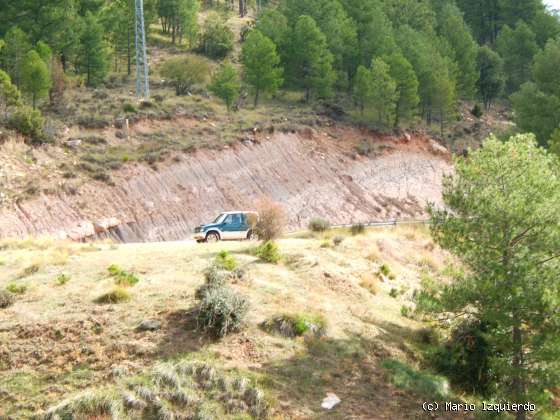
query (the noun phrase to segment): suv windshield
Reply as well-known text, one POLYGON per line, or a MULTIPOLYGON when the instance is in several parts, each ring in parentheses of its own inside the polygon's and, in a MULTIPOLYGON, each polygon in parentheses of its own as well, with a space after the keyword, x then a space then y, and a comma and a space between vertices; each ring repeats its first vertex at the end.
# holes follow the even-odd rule
POLYGON ((215 224, 220 223, 223 218, 226 215, 223 213, 216 217, 216 219, 211 223, 215 224))

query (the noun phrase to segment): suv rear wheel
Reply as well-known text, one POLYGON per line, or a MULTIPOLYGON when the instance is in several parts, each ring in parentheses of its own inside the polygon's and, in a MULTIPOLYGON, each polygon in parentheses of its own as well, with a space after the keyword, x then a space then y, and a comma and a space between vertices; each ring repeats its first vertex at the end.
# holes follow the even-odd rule
POLYGON ((258 240, 258 236, 257 235, 254 231, 250 230, 247 235, 247 240, 258 240))
POLYGON ((218 233, 214 232, 209 232, 206 236, 206 237, 205 241, 208 243, 212 243, 220 241, 220 237, 218 233))

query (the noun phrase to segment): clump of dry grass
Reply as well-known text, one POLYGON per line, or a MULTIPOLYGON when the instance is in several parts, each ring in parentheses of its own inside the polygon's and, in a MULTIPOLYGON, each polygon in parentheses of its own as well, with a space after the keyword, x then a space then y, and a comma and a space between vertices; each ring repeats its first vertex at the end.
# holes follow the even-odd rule
POLYGON ((23 269, 17 277, 19 279, 31 276, 39 271, 42 265, 38 262, 34 262, 23 269))
POLYGON ((362 275, 361 280, 359 285, 367 290, 372 294, 375 295, 379 293, 379 283, 377 278, 371 274, 366 274, 362 275))
POLYGON ((107 304, 115 304, 129 301, 132 297, 130 293, 125 288, 121 287, 115 287, 114 289, 98 297, 95 301, 96 303, 107 304))
POLYGON ((15 298, 14 294, 6 290, 0 290, 0 308, 2 309, 6 308, 10 306, 15 302, 15 298))
POLYGON ((65 400, 45 412, 39 413, 37 418, 47 420, 62 418, 126 418, 139 418, 162 419, 185 418, 201 419, 212 418, 246 418, 265 419, 269 417, 271 404, 262 390, 253 385, 248 379, 242 376, 233 376, 206 362, 179 361, 174 363, 159 363, 148 373, 128 381, 127 389, 116 388, 97 391, 88 391, 70 399, 65 400))

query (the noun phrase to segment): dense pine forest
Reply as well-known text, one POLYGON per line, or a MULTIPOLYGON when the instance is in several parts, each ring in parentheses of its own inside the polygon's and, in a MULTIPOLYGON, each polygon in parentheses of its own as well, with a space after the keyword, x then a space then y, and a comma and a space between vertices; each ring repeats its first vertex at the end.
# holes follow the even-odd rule
MULTIPOLYGON (((231 109, 242 89, 251 89, 256 107, 263 95, 275 95, 279 89, 304 91, 305 101, 349 99, 359 112, 369 111, 370 122, 381 130, 411 124, 417 117, 442 126, 455 118, 458 100, 469 99, 479 101, 473 112, 479 115, 499 100, 512 104, 518 130, 534 132, 542 145, 556 147, 559 141, 560 95, 557 69, 560 64, 560 22, 556 12, 547 10, 540 0, 449 1, 445 0, 372 0, 250 1, 146 0, 144 5, 149 49, 168 45, 193 54, 171 59, 152 72, 174 83, 178 95, 189 93, 193 85, 204 84, 210 71, 214 75, 207 88, 231 109), (234 33, 225 21, 234 14, 251 17, 234 33), (241 52, 235 48, 237 38, 242 42, 241 52), (212 72, 216 60, 223 64, 212 72)), ((17 2, 4 1, 0 15, 0 78, 2 82, 2 121, 24 134, 39 139, 44 121, 40 111, 63 101, 65 90, 76 84, 94 88, 114 80, 117 74, 134 75, 134 0, 26 0, 17 2)))

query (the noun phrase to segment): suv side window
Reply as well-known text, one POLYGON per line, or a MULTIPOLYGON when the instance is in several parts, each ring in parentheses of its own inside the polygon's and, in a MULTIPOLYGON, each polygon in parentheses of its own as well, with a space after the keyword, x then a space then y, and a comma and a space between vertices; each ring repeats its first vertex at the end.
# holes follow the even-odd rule
POLYGON ((233 215, 229 214, 231 215, 229 215, 224 219, 223 224, 225 225, 229 225, 233 224, 233 215))
POLYGON ((240 226, 242 223, 242 219, 240 214, 236 214, 232 215, 232 225, 236 226, 240 226))

